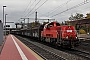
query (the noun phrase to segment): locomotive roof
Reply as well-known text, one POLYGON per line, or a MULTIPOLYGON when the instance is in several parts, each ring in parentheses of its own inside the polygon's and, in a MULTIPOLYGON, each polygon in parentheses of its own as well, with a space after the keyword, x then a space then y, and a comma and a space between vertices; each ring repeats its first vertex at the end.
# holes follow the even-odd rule
POLYGON ((53 23, 51 24, 55 23, 59 23, 57 22, 52 22, 45 24, 47 25, 53 23))
POLYGON ((54 25, 55 24, 60 26, 60 23, 56 22, 50 22, 52 23, 47 23, 46 26, 49 25, 54 25))

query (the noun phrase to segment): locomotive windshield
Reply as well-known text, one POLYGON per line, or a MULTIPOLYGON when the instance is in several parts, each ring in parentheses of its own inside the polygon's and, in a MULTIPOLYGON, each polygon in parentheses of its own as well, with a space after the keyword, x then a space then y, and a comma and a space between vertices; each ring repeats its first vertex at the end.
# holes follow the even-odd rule
POLYGON ((56 23, 56 26, 60 26, 60 24, 58 23, 56 23))

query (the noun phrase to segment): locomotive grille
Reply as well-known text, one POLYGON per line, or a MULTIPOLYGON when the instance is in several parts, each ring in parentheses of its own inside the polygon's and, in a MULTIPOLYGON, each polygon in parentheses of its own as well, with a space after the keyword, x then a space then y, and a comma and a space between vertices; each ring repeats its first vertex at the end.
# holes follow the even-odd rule
POLYGON ((46 34, 47 37, 53 37, 53 35, 51 34, 46 34))

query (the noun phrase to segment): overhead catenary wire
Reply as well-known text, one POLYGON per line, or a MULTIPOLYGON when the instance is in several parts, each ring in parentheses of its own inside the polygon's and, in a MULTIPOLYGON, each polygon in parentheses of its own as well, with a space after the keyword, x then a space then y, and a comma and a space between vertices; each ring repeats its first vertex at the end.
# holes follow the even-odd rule
MULTIPOLYGON (((34 12, 32 13, 37 12, 35 11, 37 10, 45 4, 48 0, 46 0, 37 8, 36 9, 34 12)), ((39 0, 39 1, 35 6, 41 1, 42 0, 39 0)), ((21 19, 20 17, 19 21, 21 19)), ((26 17, 26 16, 25 15, 25 17, 26 17)))
POLYGON ((90 1, 86 0, 87 1, 81 2, 81 3, 74 6, 63 11, 52 16, 50 17, 53 17, 61 14, 65 12, 73 9, 81 6, 86 4, 90 2, 90 1))
MULTIPOLYGON (((31 0, 30 1, 25 10, 24 11, 22 16, 24 16, 26 11, 27 11, 28 8, 31 2, 31 0)), ((31 6, 30 5, 30 7, 31 7, 31 6)))
POLYGON ((65 3, 61 4, 55 8, 44 14, 42 15, 51 14, 55 12, 55 11, 61 8, 65 5, 69 3, 71 0, 66 1, 65 3))
MULTIPOLYGON (((35 2, 36 0, 33 1, 31 5, 30 4, 32 0, 30 0, 30 1, 23 13, 21 17, 22 17, 26 14, 24 13, 30 9, 27 8, 31 8, 31 7, 35 2), (30 6, 29 7, 29 5, 30 5, 30 6)), ((20 19, 19 17, 19 19, 18 22, 20 19)))
POLYGON ((25 17, 30 13, 31 13, 34 8, 42 1, 40 0, 35 4, 35 5, 29 12, 25 17))
MULTIPOLYGON (((69 10, 74 9, 72 7, 70 8, 69 8, 61 12, 62 13, 63 13, 69 10)), ((28 13, 31 15, 35 12, 36 12, 37 9, 39 9, 41 5, 37 8, 36 9, 34 12, 30 13, 32 14, 28 13)), ((85 2, 89 1, 87 0, 83 2, 86 4, 85 2)), ((77 6, 78 5, 74 6, 75 9, 77 6)), ((68 2, 67 0, 66 5, 68 2)), ((54 17, 53 15, 52 17, 54 17)), ((47 1, 48 0, 46 0, 46 1, 47 1)), ((69 1, 70 1, 71 0, 69 0, 69 1)), ((59 14, 58 13, 58 15, 59 15, 59 14)), ((28 15, 28 16, 29 16, 30 15, 28 15)))
POLYGON ((28 14, 28 17, 34 13, 41 7, 49 0, 45 0, 40 6, 35 9, 35 11, 30 14, 28 14))
MULTIPOLYGON (((27 11, 30 9, 32 8, 30 7, 32 7, 36 0, 34 0, 32 4, 27 11)), ((24 14, 25 18, 28 13, 25 15, 24 14)))

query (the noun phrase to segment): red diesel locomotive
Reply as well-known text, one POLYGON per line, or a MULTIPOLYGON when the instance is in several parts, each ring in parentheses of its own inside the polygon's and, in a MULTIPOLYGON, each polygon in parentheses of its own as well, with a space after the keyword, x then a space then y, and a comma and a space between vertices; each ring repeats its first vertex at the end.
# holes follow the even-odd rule
POLYGON ((45 25, 44 26, 43 30, 41 32, 41 41, 43 41, 55 44, 61 46, 61 45, 64 46, 73 47, 77 45, 78 45, 79 41, 77 35, 77 33, 74 26, 70 26, 66 25, 62 26, 58 23, 56 22, 53 22, 49 23, 45 25))

